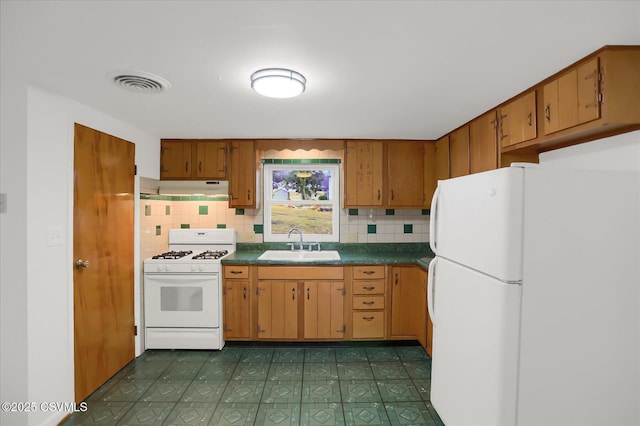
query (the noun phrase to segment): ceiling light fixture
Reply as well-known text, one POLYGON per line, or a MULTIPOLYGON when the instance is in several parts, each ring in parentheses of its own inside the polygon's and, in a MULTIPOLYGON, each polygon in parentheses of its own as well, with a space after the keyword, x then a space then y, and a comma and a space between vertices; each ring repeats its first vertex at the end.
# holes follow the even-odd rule
POLYGON ((264 96, 275 98, 288 98, 297 96, 301 94, 305 91, 306 83, 305 77, 301 74, 293 70, 281 68, 266 68, 254 72, 251 76, 251 86, 254 91, 264 96))

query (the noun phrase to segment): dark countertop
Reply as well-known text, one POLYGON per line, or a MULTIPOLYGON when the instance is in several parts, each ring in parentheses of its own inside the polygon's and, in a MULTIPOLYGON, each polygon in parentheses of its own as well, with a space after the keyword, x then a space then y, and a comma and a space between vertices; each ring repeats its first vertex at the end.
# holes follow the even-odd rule
POLYGON ((281 249, 283 248, 264 245, 256 245, 255 249, 248 244, 222 260, 222 264, 237 265, 287 265, 294 266, 317 265, 364 265, 387 264, 416 264, 427 269, 433 254, 426 244, 379 244, 373 245, 361 244, 337 245, 325 248, 328 250, 338 250, 341 260, 336 260, 309 262, 300 262, 265 260, 258 260, 259 256, 267 249, 281 249))

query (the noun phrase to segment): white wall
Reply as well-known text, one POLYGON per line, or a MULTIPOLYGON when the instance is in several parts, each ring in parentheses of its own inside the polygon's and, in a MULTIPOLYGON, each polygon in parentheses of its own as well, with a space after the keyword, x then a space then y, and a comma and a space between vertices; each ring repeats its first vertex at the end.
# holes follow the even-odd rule
MULTIPOLYGON (((24 84, 14 84, 12 90, 2 92, 2 192, 7 193, 7 213, 0 215, 2 234, 1 360, 2 364, 2 401, 69 402, 74 401, 73 340, 73 152, 74 122, 79 123, 135 143, 139 175, 157 178, 159 167, 159 138, 70 100, 24 84), (50 228, 59 229, 63 238, 60 245, 48 246, 47 235, 50 228), (15 105, 22 113, 12 117, 15 105)), ((28 415, 2 412, 0 424, 54 424, 67 414, 45 412, 38 410, 28 415)), ((134 285, 139 286, 139 268, 134 285)))

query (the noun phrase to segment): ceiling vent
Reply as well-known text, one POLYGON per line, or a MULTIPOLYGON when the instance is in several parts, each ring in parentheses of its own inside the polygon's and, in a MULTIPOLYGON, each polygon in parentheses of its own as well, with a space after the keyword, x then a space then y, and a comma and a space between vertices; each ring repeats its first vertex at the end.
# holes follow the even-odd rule
POLYGON ((137 93, 157 93, 165 91, 169 89, 171 85, 167 80, 159 76, 148 73, 136 71, 137 72, 124 72, 115 74, 112 78, 113 82, 118 86, 137 93))

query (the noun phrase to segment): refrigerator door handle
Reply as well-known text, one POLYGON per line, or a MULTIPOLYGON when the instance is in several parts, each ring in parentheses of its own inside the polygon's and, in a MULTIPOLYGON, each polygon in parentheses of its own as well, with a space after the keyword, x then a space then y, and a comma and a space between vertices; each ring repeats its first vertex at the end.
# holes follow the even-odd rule
POLYGON ((438 185, 435 190, 433 195, 431 204, 430 223, 429 236, 430 234, 430 242, 429 242, 431 250, 436 254, 437 254, 436 228, 437 212, 437 205, 439 196, 440 186, 438 185))
POLYGON ((438 257, 432 259, 429 264, 427 278, 427 307, 428 315, 430 316, 432 324, 436 324, 435 312, 434 308, 435 290, 436 266, 438 257))

